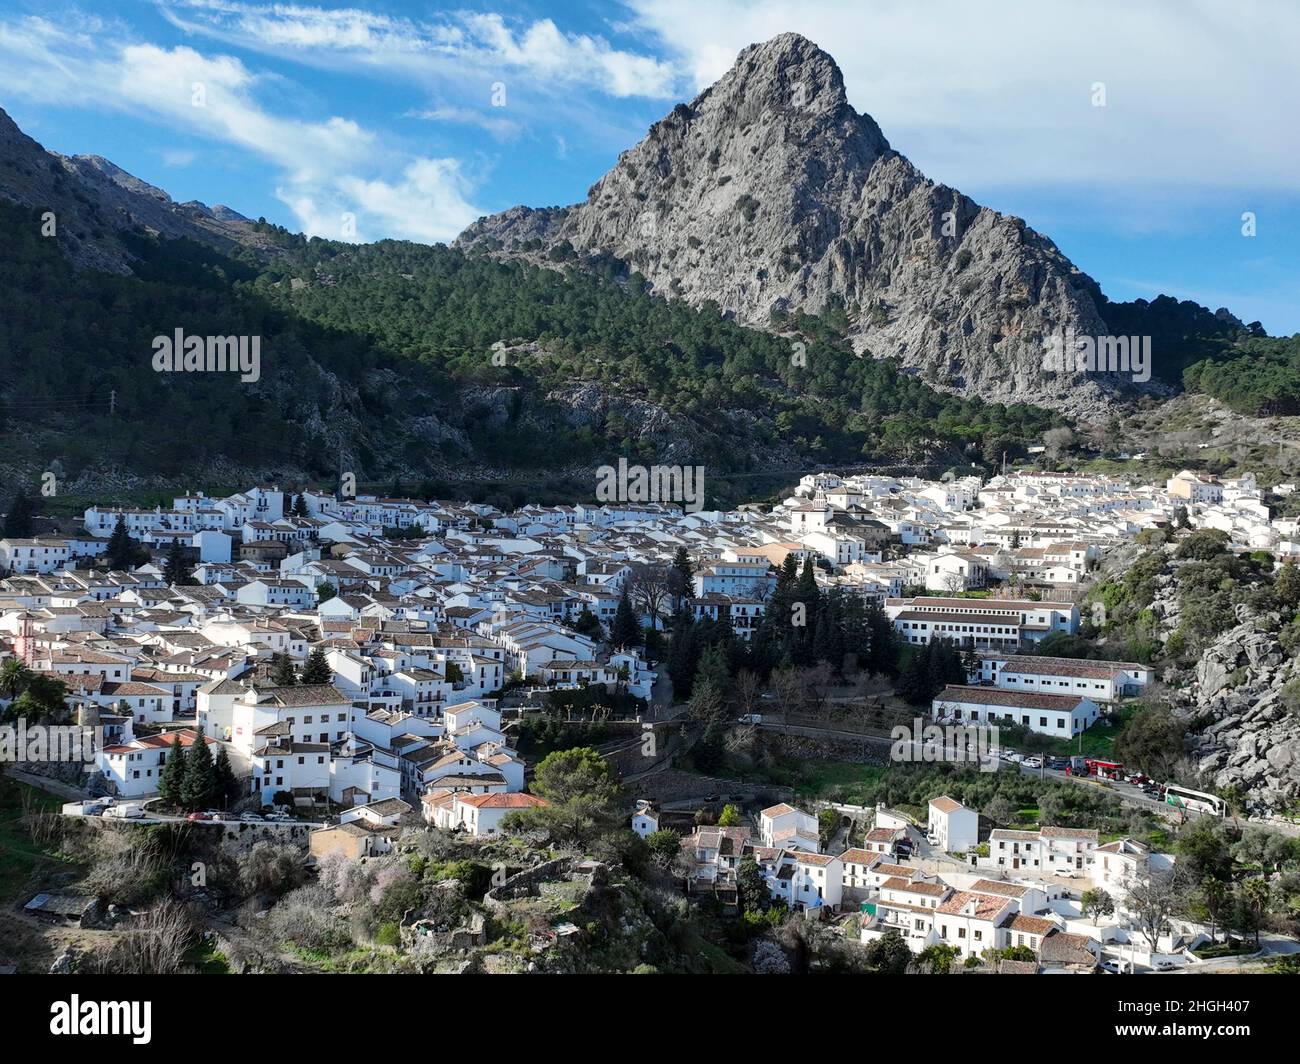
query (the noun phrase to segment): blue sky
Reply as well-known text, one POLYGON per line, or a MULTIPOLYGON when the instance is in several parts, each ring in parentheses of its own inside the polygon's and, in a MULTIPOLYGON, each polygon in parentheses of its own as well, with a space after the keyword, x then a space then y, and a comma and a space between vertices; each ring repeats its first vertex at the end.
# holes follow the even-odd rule
POLYGON ((790 29, 809 35, 841 63, 851 104, 874 117, 892 143, 930 176, 1045 232, 1115 300, 1169 293, 1260 320, 1271 333, 1300 332, 1300 139, 1293 135, 1300 71, 1290 52, 1300 35, 1300 9, 1284 0, 1150 0, 1142 5, 1032 0, 626 0, 438 5, 408 0, 301 3, 254 0, 117 0, 111 3, 0 0, 0 107, 52 151, 102 155, 181 200, 200 199, 326 237, 449 240, 474 217, 519 203, 537 206, 574 202, 655 119, 723 74, 742 46, 790 29), (1255 236, 1242 234, 1245 212, 1253 212, 1255 236))

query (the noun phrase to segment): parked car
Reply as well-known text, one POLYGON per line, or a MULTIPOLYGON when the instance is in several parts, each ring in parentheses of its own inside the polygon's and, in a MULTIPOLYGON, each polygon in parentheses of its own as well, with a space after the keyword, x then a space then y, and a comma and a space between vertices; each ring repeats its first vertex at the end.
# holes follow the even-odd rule
POLYGON ((294 820, 291 815, 282 811, 277 811, 266 815, 265 820, 271 822, 288 822, 294 820))
POLYGON ((246 812, 240 815, 240 820, 244 822, 264 822, 264 817, 260 814, 253 812, 246 812))
POLYGON ((1042 758, 1035 755, 1023 759, 1023 765, 1028 768, 1034 769, 1041 768, 1043 764, 1042 758))
POLYGON ((203 815, 210 820, 220 820, 228 818, 229 814, 221 811, 213 810, 206 810, 203 815))
POLYGON ((196 811, 190 813, 184 818, 189 822, 194 822, 207 821, 213 819, 210 815, 204 812, 196 811))

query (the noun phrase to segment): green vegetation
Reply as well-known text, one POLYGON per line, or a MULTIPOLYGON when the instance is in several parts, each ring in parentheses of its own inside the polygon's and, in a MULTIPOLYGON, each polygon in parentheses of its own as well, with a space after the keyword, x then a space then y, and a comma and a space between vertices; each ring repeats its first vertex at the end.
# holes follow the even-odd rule
POLYGON ((1059 420, 1039 409, 966 400, 938 393, 890 362, 859 358, 816 319, 804 316, 806 359, 791 359, 793 339, 725 322, 715 305, 698 309, 650 295, 640 275, 625 276, 613 262, 563 273, 395 240, 360 246, 283 236, 285 254, 264 265, 242 252, 230 258, 187 241, 133 240, 139 277, 73 271, 25 209, 0 204, 0 247, 0 365, 5 383, 0 420, 8 429, 53 434, 41 453, 58 452, 68 478, 99 462, 172 477, 207 467, 214 458, 300 469, 326 480, 336 472, 338 447, 310 425, 341 424, 360 475, 409 470, 435 476, 461 462, 466 439, 478 457, 516 471, 562 469, 621 454, 634 461, 655 459, 658 445, 617 411, 590 428, 567 426, 568 402, 543 397, 588 380, 626 396, 658 403, 689 427, 713 473, 748 471, 750 453, 799 451, 802 461, 921 460, 1021 448, 1059 420), (153 338, 181 328, 190 336, 261 336, 262 380, 249 386, 232 373, 157 373, 152 367, 153 338), (453 431, 435 445, 407 431, 407 417, 434 413, 453 431), (516 342, 501 361, 492 358, 494 344, 516 342), (115 417, 107 409, 110 391, 118 397, 115 417))
POLYGON ((61 806, 59 799, 26 784, 0 776, 0 904, 8 905, 18 900, 34 873, 54 867, 72 869, 78 866, 60 849, 57 835, 33 830, 33 817, 56 815, 61 806))
POLYGON ((1280 338, 1251 337, 1241 339, 1227 353, 1228 357, 1203 360, 1188 367, 1183 374, 1183 383, 1188 390, 1203 392, 1221 400, 1239 413, 1257 417, 1283 416, 1300 414, 1300 335, 1280 338))

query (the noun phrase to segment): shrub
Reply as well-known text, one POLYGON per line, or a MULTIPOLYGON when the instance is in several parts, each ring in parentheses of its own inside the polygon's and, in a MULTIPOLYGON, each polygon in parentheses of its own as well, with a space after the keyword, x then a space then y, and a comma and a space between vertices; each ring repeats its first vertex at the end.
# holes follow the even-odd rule
POLYGON ((290 942, 302 949, 317 952, 329 952, 352 945, 351 935, 345 923, 334 911, 332 896, 318 885, 309 885, 292 890, 271 910, 267 918, 267 929, 280 941, 290 942))
POLYGON ((238 861, 240 883, 249 894, 282 894, 302 883, 305 878, 302 851, 294 845, 272 843, 265 839, 254 844, 238 861))

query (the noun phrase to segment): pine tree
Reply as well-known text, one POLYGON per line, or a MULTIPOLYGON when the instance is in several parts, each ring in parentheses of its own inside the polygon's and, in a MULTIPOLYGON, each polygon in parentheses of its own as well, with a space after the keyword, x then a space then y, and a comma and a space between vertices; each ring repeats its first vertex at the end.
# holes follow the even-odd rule
POLYGON ((184 585, 189 579, 189 567, 185 558, 179 539, 173 538, 164 563, 164 579, 169 586, 184 585))
POLYGON ((298 684, 298 678, 289 656, 285 653, 275 653, 272 658, 271 682, 280 687, 292 686, 298 684))
POLYGON ((173 741, 159 780, 159 796, 167 805, 176 806, 182 802, 187 759, 179 734, 174 734, 173 741))
POLYGON ((625 588, 621 593, 610 634, 610 643, 615 648, 623 648, 633 646, 639 642, 640 627, 634 614, 625 588))
POLYGON ((114 570, 126 570, 132 568, 138 555, 136 543, 128 533, 123 515, 119 514, 106 548, 106 557, 109 567, 114 570))
POLYGON ((201 727, 186 759, 185 773, 181 789, 181 806, 190 811, 202 809, 214 803, 216 796, 216 779, 212 757, 201 727))
POLYGON ((652 663, 662 661, 664 650, 664 640, 663 633, 657 629, 646 627, 643 631, 643 635, 646 659, 652 663))
POLYGON ((1274 580, 1274 592, 1279 601, 1284 605, 1293 609, 1300 606, 1300 572, 1292 559, 1288 559, 1284 565, 1278 570, 1274 580))
POLYGON ((896 687, 897 694, 911 705, 919 705, 929 700, 931 688, 930 667, 931 645, 914 647, 899 677, 896 687))
POLYGON ((698 626, 687 613, 682 611, 674 628, 666 666, 672 681, 675 698, 681 699, 690 698, 701 647, 698 626))
POLYGON ((331 684, 334 678, 332 669, 329 665, 324 647, 318 646, 311 651, 301 677, 301 683, 314 685, 331 684))
POLYGON ((240 797, 240 787, 239 782, 233 770, 226 747, 221 745, 214 763, 215 803, 222 809, 228 808, 232 804, 240 797))
POLYGON ((3 526, 3 533, 6 538, 26 538, 32 535, 32 505, 31 500, 24 492, 18 492, 13 496, 6 511, 3 526))
POLYGON ((691 706, 693 715, 698 719, 706 721, 716 721, 721 717, 731 685, 731 678, 727 648, 719 644, 709 647, 702 652, 694 677, 691 706))

